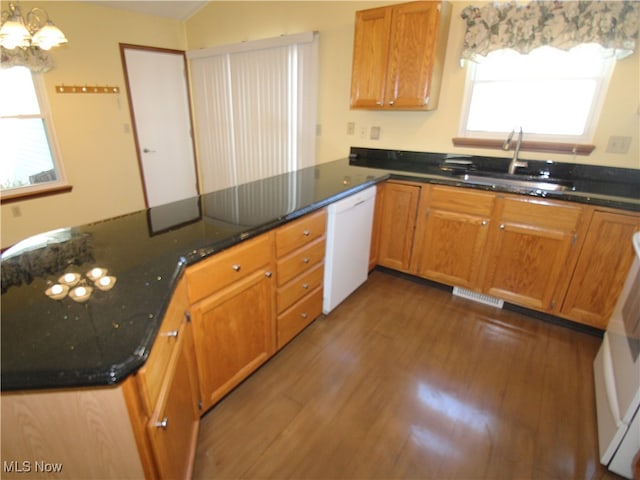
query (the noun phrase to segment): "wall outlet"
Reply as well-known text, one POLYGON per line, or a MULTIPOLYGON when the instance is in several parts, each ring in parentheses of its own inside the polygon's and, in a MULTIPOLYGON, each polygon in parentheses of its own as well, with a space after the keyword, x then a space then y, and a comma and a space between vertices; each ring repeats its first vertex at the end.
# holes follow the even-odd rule
POLYGON ((372 126, 370 130, 370 139, 373 140, 379 140, 380 138, 381 131, 381 127, 377 126, 372 126))
POLYGON ((606 153, 623 154, 628 153, 630 147, 631 141, 631 136, 610 136, 608 142, 606 149, 606 153))
POLYGON ((355 122, 348 122, 347 125, 347 135, 354 135, 355 133, 355 122))

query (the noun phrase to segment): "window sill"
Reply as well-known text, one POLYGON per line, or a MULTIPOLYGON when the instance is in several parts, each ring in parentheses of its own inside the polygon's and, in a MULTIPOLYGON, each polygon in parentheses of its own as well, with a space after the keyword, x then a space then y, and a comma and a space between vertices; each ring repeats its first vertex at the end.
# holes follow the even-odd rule
POLYGON ((3 193, 0 199, 0 204, 4 204, 47 196, 71 192, 73 187, 70 185, 56 185, 58 186, 45 187, 27 192, 3 193))
MULTIPOLYGON (((532 141, 523 141, 520 146, 520 151, 527 151, 549 153, 554 153, 576 155, 590 155, 595 148, 595 145, 532 141)), ((492 149, 502 150, 503 141, 496 139, 488 139, 461 137, 454 137, 452 140, 453 145, 457 147, 470 147, 492 149)))

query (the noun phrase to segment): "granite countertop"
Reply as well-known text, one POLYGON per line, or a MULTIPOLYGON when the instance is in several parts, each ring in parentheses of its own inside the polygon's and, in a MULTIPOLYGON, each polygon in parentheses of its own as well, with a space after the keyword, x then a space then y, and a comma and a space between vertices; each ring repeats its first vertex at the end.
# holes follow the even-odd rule
POLYGON ((388 174, 384 171, 352 166, 345 160, 317 166, 79 227, 61 229, 32 237, 6 250, 2 255, 1 336, 1 391, 106 385, 118 383, 137 370, 147 358, 176 283, 186 266, 385 179, 388 174), (90 286, 85 274, 96 267, 105 269, 117 279, 111 291, 102 291, 94 287, 88 301, 79 304, 67 296, 58 301, 44 294, 65 273, 76 273, 90 286))
MULTIPOLYGON (((83 226, 57 230, 32 237, 12 247, 2 254, 1 339, 1 385, 3 391, 107 385, 120 382, 143 365, 147 358, 176 283, 186 267, 200 260, 390 177, 495 191, 490 186, 468 184, 439 168, 447 155, 352 148, 351 157, 157 207, 83 226), (94 286, 85 275, 95 267, 106 269, 117 280, 111 290, 102 291, 95 287, 87 302, 77 303, 68 296, 58 301, 44 294, 65 273, 77 273, 88 286, 94 286)), ((629 185, 608 181, 619 177, 610 172, 604 181, 581 179, 579 185, 592 189, 565 192, 523 191, 504 190, 516 193, 555 198, 640 211, 639 178, 636 171, 620 171, 620 176, 630 179, 629 185), (604 183, 612 183, 614 190, 598 188, 604 183)), ((573 171, 574 179, 585 173, 573 171)))
POLYGON ((486 190, 562 200, 634 211, 640 211, 640 170, 537 160, 526 160, 529 166, 518 169, 519 176, 570 185, 569 189, 555 191, 516 186, 478 184, 464 179, 463 175, 481 172, 487 175, 505 176, 511 159, 483 156, 477 156, 376 149, 352 147, 350 154, 350 164, 371 168, 384 169, 395 178, 486 190))

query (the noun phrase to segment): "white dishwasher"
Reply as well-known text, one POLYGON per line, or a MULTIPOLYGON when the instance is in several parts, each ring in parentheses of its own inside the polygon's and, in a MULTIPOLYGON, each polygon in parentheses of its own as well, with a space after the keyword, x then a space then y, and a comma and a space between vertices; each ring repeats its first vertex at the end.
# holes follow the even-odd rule
POLYGON ((367 278, 375 201, 376 187, 373 186, 329 205, 327 221, 327 236, 324 277, 323 311, 326 315, 331 311, 362 284, 367 278))

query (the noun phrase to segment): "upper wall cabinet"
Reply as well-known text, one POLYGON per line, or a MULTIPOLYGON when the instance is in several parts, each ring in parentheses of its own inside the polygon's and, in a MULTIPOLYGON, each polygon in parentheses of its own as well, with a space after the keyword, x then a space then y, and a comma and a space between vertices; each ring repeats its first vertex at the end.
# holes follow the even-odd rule
POLYGON ((370 109, 424 110, 434 110, 437 106, 450 19, 450 7, 446 2, 432 1, 418 1, 365 10, 356 12, 351 92, 351 108, 370 109))

